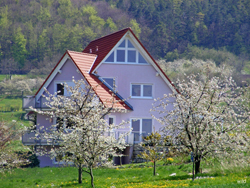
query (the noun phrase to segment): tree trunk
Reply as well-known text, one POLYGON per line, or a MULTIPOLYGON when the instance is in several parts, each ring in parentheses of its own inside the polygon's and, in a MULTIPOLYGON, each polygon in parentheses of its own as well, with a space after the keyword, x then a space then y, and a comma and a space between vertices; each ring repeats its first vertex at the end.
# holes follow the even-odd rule
POLYGON ((201 173, 200 172, 200 157, 198 156, 196 157, 195 158, 195 174, 201 173))
POLYGON ((193 175, 192 179, 194 182, 194 170, 195 164, 194 166, 195 163, 193 159, 193 163, 192 161, 193 165, 192 175, 193 175))
POLYGON ((156 173, 156 162, 154 160, 154 167, 153 174, 155 177, 156 173))
POLYGON ((89 167, 91 179, 91 186, 94 188, 95 187, 94 184, 94 179, 92 166, 89 167))
POLYGON ((78 183, 81 184, 82 182, 82 168, 81 163, 78 168, 78 183))

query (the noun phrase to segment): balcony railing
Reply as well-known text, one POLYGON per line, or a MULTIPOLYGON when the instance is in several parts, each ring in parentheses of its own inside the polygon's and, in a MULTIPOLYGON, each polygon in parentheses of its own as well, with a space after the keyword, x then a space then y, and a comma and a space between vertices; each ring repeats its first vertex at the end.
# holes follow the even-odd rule
POLYGON ((25 145, 49 145, 47 141, 48 140, 42 139, 37 139, 35 135, 35 132, 26 132, 28 133, 24 133, 22 136, 22 143, 25 145))
MULTIPOLYGON (((45 139, 39 139, 35 136, 35 132, 28 132, 22 135, 22 143, 25 145, 51 145, 51 142, 49 142, 45 139)), ((124 137, 125 141, 126 144, 133 145, 135 143, 136 143, 134 139, 134 133, 132 132, 124 137)), ((111 136, 111 135, 115 137, 118 140, 122 133, 123 134, 127 132, 123 131, 113 131, 111 132, 106 133, 103 135, 111 136)))
POLYGON ((24 109, 29 109, 30 107, 37 108, 48 108, 46 104, 45 106, 45 102, 47 102, 47 101, 45 97, 40 97, 40 99, 38 100, 35 99, 35 96, 27 96, 23 97, 23 109, 26 110, 24 109))

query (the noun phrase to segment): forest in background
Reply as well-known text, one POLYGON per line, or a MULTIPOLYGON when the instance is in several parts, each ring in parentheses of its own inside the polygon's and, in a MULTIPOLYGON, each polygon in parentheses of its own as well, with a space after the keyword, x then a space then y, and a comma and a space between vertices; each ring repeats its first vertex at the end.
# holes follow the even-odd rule
POLYGON ((218 67, 222 64, 226 64, 232 67, 239 73, 250 73, 250 64, 249 60, 250 50, 250 2, 245 0, 135 0, 31 0, 0 0, 0 74, 26 74, 30 72, 34 74, 48 74, 60 57, 67 49, 81 52, 90 41, 124 28, 131 27, 143 44, 153 56, 156 59, 163 59, 167 62, 179 59, 192 59, 211 60, 215 62, 218 67))

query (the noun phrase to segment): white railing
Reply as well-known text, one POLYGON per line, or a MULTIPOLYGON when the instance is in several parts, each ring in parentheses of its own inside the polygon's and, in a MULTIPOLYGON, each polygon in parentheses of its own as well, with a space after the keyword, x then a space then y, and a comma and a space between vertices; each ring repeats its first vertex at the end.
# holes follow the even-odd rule
POLYGON ((30 107, 37 108, 49 108, 45 105, 45 101, 46 103, 47 101, 45 97, 40 97, 39 101, 38 99, 37 101, 34 96, 25 96, 27 97, 23 97, 23 109, 29 109, 30 107))
MULTIPOLYGON (((50 142, 49 142, 45 139, 40 139, 35 136, 35 132, 27 132, 22 135, 22 143, 25 145, 49 145, 52 143, 50 142)), ((128 134, 127 135, 125 131, 114 131, 106 133, 103 135, 112 136, 113 136, 118 140, 121 135, 122 134, 126 134, 124 138, 126 143, 130 145, 134 145, 132 144, 136 143, 134 137, 134 133, 132 132, 128 134)))
POLYGON ((35 135, 35 132, 26 132, 28 133, 24 133, 22 136, 22 143, 25 145, 49 145, 46 139, 37 139, 35 135))

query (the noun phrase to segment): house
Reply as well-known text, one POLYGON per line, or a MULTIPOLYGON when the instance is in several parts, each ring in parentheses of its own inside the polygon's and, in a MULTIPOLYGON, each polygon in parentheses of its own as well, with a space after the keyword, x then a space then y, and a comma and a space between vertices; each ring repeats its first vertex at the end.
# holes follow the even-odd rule
MULTIPOLYGON (((72 84, 72 75, 75 80, 85 78, 91 86, 101 85, 94 90, 101 101, 111 98, 112 93, 109 90, 115 90, 116 96, 120 99, 128 99, 124 102, 120 102, 119 108, 123 108, 123 112, 112 113, 106 118, 108 122, 119 124, 123 120, 129 121, 130 124, 127 130, 122 129, 115 132, 119 135, 119 131, 128 131, 130 127, 134 129, 127 141, 131 145, 136 144, 142 141, 142 135, 147 135, 151 133, 153 128, 157 131, 162 126, 157 121, 153 119, 150 110, 155 98, 161 98, 164 94, 168 94, 176 91, 174 86, 156 62, 138 39, 130 28, 127 28, 114 33, 92 41, 82 52, 66 51, 65 53, 51 72, 43 84, 34 96, 24 98, 23 103, 23 108, 28 111, 30 106, 44 110, 48 110, 44 104, 45 100, 43 96, 45 87, 51 93, 61 90, 63 95, 68 95, 67 91, 63 91, 61 87, 61 83, 72 84), (112 87, 116 84, 116 88, 112 87)), ((51 126, 56 121, 37 113, 36 120, 38 126, 51 126)), ((42 145, 46 146, 46 140, 33 140, 29 138, 33 135, 27 134, 23 136, 23 143, 27 145, 42 145)), ((54 166, 58 164, 46 156, 39 157, 41 167, 48 166, 54 166)), ((133 151, 131 146, 128 153, 130 157, 133 151)), ((154 115, 157 116, 156 112, 154 115)))

